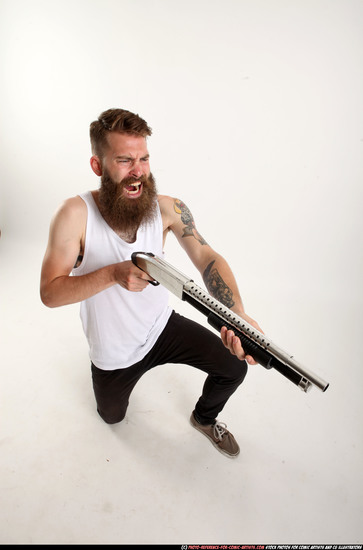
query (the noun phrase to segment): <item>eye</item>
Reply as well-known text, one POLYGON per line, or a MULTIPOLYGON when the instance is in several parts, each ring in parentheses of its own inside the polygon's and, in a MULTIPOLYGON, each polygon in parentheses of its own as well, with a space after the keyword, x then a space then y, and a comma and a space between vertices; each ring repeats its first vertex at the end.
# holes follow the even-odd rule
POLYGON ((117 163, 125 165, 129 164, 132 161, 129 159, 119 159, 118 158, 117 163))

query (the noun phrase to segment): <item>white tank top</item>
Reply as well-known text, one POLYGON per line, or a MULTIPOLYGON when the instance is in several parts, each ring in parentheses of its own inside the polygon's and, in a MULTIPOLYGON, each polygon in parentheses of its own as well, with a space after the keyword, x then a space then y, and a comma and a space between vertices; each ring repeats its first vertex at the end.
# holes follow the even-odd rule
MULTIPOLYGON (((117 284, 81 302, 80 311, 83 328, 89 344, 91 361, 100 369, 111 370, 128 367, 141 360, 151 349, 164 328, 171 314, 171 309, 168 305, 168 292, 164 287, 149 285, 141 292, 128 291, 117 284)), ((151 252, 159 256, 163 256, 163 226, 159 207, 157 207, 157 216, 153 222, 140 226, 135 243, 130 244, 121 239, 110 227, 101 215, 90 191, 80 196, 87 205, 88 213, 84 255, 80 266, 73 269, 72 274, 76 276, 87 274, 107 265, 131 259, 131 254, 136 251, 151 252)))

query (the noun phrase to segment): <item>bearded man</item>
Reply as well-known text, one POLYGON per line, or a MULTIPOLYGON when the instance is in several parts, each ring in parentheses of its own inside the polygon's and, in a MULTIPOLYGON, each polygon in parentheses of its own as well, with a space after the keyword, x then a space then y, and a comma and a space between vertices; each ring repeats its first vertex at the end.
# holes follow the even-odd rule
POLYGON ((246 357, 239 339, 224 327, 221 331, 221 338, 206 328, 176 313, 168 304, 168 293, 164 287, 149 285, 148 275, 136 267, 130 259, 133 252, 143 250, 162 257, 166 235, 171 230, 200 273, 210 293, 259 330, 258 324, 246 315, 234 276, 225 259, 210 247, 197 230, 191 212, 181 200, 157 194, 155 182, 150 170, 147 138, 153 133, 147 123, 138 115, 122 109, 108 109, 89 127, 92 149, 91 168, 101 179, 100 188, 66 200, 54 216, 50 227, 49 240, 42 267, 40 291, 42 302, 50 308, 80 302, 82 325, 89 344, 93 385, 98 413, 106 423, 120 422, 125 416, 132 390, 143 374, 160 364, 187 364, 204 371, 207 375, 201 394, 190 417, 191 424, 211 441, 214 446, 226 456, 235 457, 241 452, 235 438, 217 418, 230 397, 245 378, 248 363, 257 364, 251 356, 246 357))

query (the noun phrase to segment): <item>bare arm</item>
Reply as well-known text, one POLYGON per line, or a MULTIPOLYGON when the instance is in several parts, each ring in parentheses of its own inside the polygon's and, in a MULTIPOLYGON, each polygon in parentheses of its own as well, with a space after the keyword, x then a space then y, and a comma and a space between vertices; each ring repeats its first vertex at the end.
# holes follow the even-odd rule
POLYGON ((197 230, 192 214, 187 206, 181 200, 168 197, 163 197, 160 203, 162 212, 167 219, 168 228, 174 233, 181 246, 185 250, 195 266, 199 271, 210 294, 216 298, 238 314, 244 313, 244 309, 241 297, 233 274, 228 264, 224 258, 213 249, 209 245, 197 230))
POLYGON ((83 200, 79 197, 75 197, 66 201, 57 212, 52 220, 49 235, 49 239, 42 266, 40 286, 40 293, 43 303, 49 307, 56 307, 82 301, 115 284, 119 284, 130 291, 142 291, 147 285, 147 276, 129 261, 105 266, 91 273, 75 277, 70 274, 83 247, 87 216, 87 209, 83 200))
MULTIPOLYGON (((203 277, 204 282, 210 294, 247 321, 257 329, 261 331, 257 323, 245 313, 243 304, 235 278, 230 267, 224 258, 209 246, 197 230, 193 217, 188 207, 179 199, 163 196, 159 201, 165 225, 169 229, 174 233, 179 242, 203 277)), ((239 340, 232 332, 222 328, 221 337, 224 344, 232 353, 242 359, 247 359, 249 363, 256 364, 252 357, 246 356, 239 340)))

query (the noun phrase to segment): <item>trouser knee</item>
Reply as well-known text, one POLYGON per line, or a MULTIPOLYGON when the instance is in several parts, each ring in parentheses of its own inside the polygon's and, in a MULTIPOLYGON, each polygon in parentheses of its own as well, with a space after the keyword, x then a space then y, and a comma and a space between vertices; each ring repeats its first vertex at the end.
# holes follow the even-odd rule
POLYGON ((108 411, 106 412, 101 410, 97 408, 97 411, 100 416, 104 421, 105 423, 110 424, 114 424, 119 423, 125 418, 126 412, 127 411, 122 411, 121 414, 118 410, 117 412, 113 411, 108 411))
POLYGON ((244 380, 246 376, 248 369, 248 365, 245 360, 241 361, 234 357, 233 356, 233 360, 229 363, 226 369, 226 376, 231 380, 235 381, 236 385, 240 385, 244 380))

